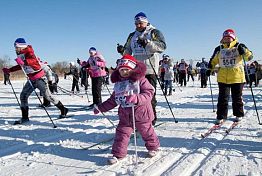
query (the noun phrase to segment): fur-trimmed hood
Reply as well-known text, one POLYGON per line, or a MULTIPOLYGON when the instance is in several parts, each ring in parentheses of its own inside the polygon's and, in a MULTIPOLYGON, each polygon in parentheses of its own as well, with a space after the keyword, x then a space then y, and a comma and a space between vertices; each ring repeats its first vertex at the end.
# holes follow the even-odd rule
POLYGON ((135 68, 131 71, 130 76, 126 78, 121 77, 118 69, 114 71, 111 75, 111 82, 114 83, 127 79, 131 79, 130 80, 135 82, 135 81, 139 80, 144 77, 145 77, 146 71, 146 65, 142 62, 138 61, 135 68))

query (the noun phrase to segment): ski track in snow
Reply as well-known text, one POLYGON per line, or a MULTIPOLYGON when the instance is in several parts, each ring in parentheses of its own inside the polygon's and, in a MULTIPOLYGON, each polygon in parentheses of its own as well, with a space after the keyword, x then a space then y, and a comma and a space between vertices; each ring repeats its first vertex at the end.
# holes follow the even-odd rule
MULTIPOLYGON (((160 137, 161 149, 157 156, 153 158, 146 158, 147 151, 141 138, 138 138, 138 149, 139 163, 137 168, 134 163, 135 158, 132 138, 128 148, 128 156, 117 164, 110 166, 106 165, 107 158, 110 154, 111 145, 113 141, 102 144, 84 151, 81 146, 90 146, 98 142, 114 137, 114 129, 107 119, 101 115, 94 116, 92 111, 69 112, 74 117, 53 121, 59 127, 54 129, 49 119, 43 110, 37 107, 38 101, 36 96, 32 94, 29 100, 31 121, 27 124, 14 126, 9 124, 20 117, 20 110, 10 87, 1 85, 0 94, 1 98, 0 103, 1 108, 0 115, 0 175, 149 175, 202 175, 262 175, 262 129, 257 123, 257 119, 250 90, 245 87, 243 94, 245 105, 245 118, 228 134, 224 133, 232 122, 230 118, 220 129, 203 140, 199 135, 209 129, 215 119, 216 115, 212 110, 212 104, 209 88, 201 89, 197 81, 193 86, 189 82, 187 87, 182 87, 182 92, 177 89, 172 96, 167 97, 175 117, 179 122, 175 123, 171 113, 159 88, 157 92, 159 123, 164 123, 154 129, 160 137)), ((80 108, 88 104, 86 99, 75 95, 70 96, 60 92, 57 96, 67 106, 71 108, 80 108)), ((259 114, 261 114, 261 87, 253 88, 259 114)), ((118 121, 116 108, 106 113, 115 125, 118 121)), ((18 96, 24 81, 13 81, 13 85, 18 96)), ((215 108, 218 91, 214 77, 212 86, 215 108)), ((47 109, 53 119, 60 112, 53 106, 47 109)), ((70 89, 71 81, 61 79, 61 86, 66 89, 70 89)), ((110 96, 105 86, 102 93, 104 100, 110 96)), ((228 114, 232 114, 231 105, 228 114)), ((89 88, 89 99, 92 98, 89 88)), ((109 85, 110 91, 113 85, 109 85)))

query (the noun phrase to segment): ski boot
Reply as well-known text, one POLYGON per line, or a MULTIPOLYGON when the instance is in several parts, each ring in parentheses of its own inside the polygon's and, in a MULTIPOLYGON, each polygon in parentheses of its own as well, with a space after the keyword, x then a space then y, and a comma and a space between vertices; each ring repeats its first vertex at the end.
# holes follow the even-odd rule
POLYGON ((224 123, 225 119, 216 119, 215 124, 216 125, 220 125, 224 123))
POLYGON ((66 116, 68 112, 68 108, 64 107, 64 105, 59 101, 57 105, 55 105, 61 112, 61 116, 60 114, 59 119, 66 118, 66 116))
POLYGON ((242 117, 237 117, 232 121, 237 122, 238 122, 242 120, 244 118, 242 117))
POLYGON ((22 114, 22 118, 21 119, 14 122, 14 125, 21 124, 25 123, 29 121, 28 114, 29 109, 28 106, 26 107, 21 107, 22 114))

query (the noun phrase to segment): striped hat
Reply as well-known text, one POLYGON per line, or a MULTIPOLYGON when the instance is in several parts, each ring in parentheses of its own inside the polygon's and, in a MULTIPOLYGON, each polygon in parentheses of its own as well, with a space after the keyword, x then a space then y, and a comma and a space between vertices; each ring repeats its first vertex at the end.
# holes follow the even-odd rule
POLYGON ((22 48, 26 48, 28 45, 27 46, 26 42, 24 38, 17 38, 14 43, 14 47, 22 48))
POLYGON ((141 12, 139 13, 134 17, 135 23, 140 22, 148 22, 148 19, 145 13, 141 12))
POLYGON ((120 59, 118 60, 117 65, 117 69, 119 69, 119 70, 123 68, 135 69, 134 68, 136 67, 137 61, 133 56, 127 54, 125 55, 120 59))
POLYGON ((236 37, 235 33, 233 29, 228 29, 224 31, 223 34, 223 39, 225 37, 229 37, 233 39, 234 41, 236 38, 236 37))

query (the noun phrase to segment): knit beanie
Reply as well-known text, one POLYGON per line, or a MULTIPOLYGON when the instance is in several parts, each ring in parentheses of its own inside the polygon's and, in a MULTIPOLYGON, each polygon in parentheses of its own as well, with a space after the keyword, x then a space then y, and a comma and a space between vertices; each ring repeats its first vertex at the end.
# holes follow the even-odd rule
POLYGON ((137 61, 133 56, 127 54, 125 55, 120 59, 118 61, 117 65, 117 69, 119 70, 123 68, 135 69, 134 68, 136 67, 137 61))
POLYGON ((233 39, 234 41, 236 38, 236 37, 235 33, 233 29, 228 29, 224 31, 223 34, 223 39, 225 37, 229 37, 233 39))
POLYGON ((29 45, 26 44, 26 42, 24 38, 17 38, 14 43, 14 47, 25 48, 29 45))
POLYGON ((134 17, 135 23, 140 22, 148 22, 148 19, 145 13, 141 12, 139 13, 134 17))

